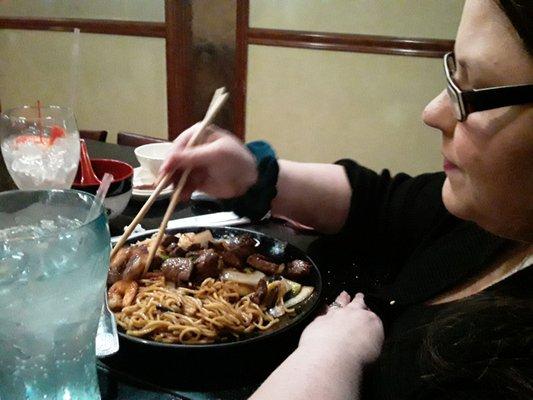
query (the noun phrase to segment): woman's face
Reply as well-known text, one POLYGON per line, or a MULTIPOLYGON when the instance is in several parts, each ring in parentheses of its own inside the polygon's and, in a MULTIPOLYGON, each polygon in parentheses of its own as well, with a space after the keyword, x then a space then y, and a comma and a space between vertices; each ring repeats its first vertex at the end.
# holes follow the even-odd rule
MULTIPOLYGON (((533 105, 514 106, 472 113, 462 123, 456 120, 448 95, 443 91, 424 109, 423 122, 442 131, 442 150, 446 178, 442 192, 444 204, 451 213, 461 218, 474 221, 483 228, 496 234, 518 240, 533 242, 533 105)), ((533 57, 526 52, 518 35, 505 15, 495 2, 484 0, 467 0, 464 9, 455 44, 457 72, 453 79, 462 90, 498 86, 533 83, 533 57)))

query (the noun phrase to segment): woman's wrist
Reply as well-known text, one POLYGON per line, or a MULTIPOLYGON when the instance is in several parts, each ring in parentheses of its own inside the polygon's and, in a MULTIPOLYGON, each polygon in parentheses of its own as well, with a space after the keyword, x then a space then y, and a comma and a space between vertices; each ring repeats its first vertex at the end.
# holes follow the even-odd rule
MULTIPOLYGON (((363 372, 364 364, 355 359, 348 357, 343 349, 337 349, 340 351, 332 351, 326 347, 316 346, 312 348, 299 347, 295 350, 294 355, 297 359, 302 359, 301 365, 305 365, 306 373, 315 377, 310 379, 310 382, 314 382, 326 393, 332 393, 337 390, 341 393, 349 393, 352 395, 358 392, 363 372)), ((347 396, 339 396, 343 399, 347 396)), ((316 393, 317 389, 311 391, 316 393)))
POLYGON ((310 348, 304 348, 298 347, 269 377, 254 394, 250 399, 257 400, 266 400, 280 398, 289 398, 295 400, 306 400, 312 398, 344 399, 349 398, 356 398, 359 391, 362 374, 362 366, 353 363, 349 363, 342 357, 337 357, 332 353, 322 350, 320 346, 310 348), (288 375, 292 379, 287 379, 288 375))
POLYGON ((256 141, 247 144, 246 146, 256 160, 256 170, 255 181, 243 195, 234 198, 223 200, 224 209, 233 210, 237 215, 248 217, 253 221, 257 221, 262 219, 269 214, 272 200, 276 197, 277 193, 276 185, 278 180, 279 168, 275 152, 269 144, 263 141, 256 141))
POLYGON ((308 343, 304 345, 300 344, 295 351, 296 352, 304 354, 311 359, 319 360, 326 366, 330 368, 339 368, 348 369, 352 371, 362 370, 365 365, 363 358, 351 351, 349 351, 343 346, 336 346, 335 344, 327 345, 323 345, 325 343, 312 345, 308 343))

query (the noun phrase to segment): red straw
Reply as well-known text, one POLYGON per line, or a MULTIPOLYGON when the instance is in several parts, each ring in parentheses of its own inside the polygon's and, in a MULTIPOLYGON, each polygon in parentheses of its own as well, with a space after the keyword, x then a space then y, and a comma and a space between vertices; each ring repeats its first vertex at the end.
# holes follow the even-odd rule
POLYGON ((43 130, 42 121, 41 104, 40 100, 37 100, 38 119, 38 125, 40 140, 41 143, 45 143, 43 141, 43 130))

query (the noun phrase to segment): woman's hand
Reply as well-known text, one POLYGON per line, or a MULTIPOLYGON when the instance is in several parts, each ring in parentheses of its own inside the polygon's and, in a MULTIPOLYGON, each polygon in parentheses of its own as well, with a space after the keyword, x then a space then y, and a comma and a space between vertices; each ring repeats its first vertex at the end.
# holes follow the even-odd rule
MULTIPOLYGON (((187 144, 199 125, 195 125, 178 136, 168 157, 164 162, 159 172, 158 183, 166 173, 173 172, 172 182, 177 183, 185 170, 191 167, 191 172, 181 195, 181 200, 188 200, 193 191, 199 190, 217 198, 233 198, 244 194, 258 179, 256 161, 252 153, 232 134, 215 126, 209 127, 209 135, 205 143, 186 149, 187 144)), ((291 220, 326 233, 335 233, 341 229, 349 213, 352 190, 343 167, 339 165, 293 162, 279 159, 279 173, 276 187, 277 193, 271 204, 273 215, 291 220)))
POLYGON ((252 400, 288 399, 295 400, 322 399, 335 400, 348 399, 358 399, 364 366, 378 358, 381 348, 384 335, 381 320, 366 307, 362 293, 357 294, 351 302, 347 292, 342 292, 324 315, 318 317, 304 330, 298 347, 268 378, 252 396, 252 400))
POLYGON ((187 144, 200 124, 196 124, 182 133, 175 141, 172 149, 159 171, 159 179, 169 172, 175 171, 172 180, 176 184, 184 171, 188 168, 193 168, 182 193, 182 199, 188 199, 193 191, 199 190, 218 198, 232 198, 243 194, 257 181, 257 170, 254 157, 248 149, 231 133, 213 125, 209 127, 208 137, 205 143, 186 149, 187 144))
POLYGON ((315 351, 320 348, 327 354, 335 354, 345 362, 365 365, 376 360, 380 353, 384 337, 384 333, 382 323, 378 316, 366 307, 363 294, 359 293, 351 300, 347 292, 342 292, 333 304, 329 306, 326 313, 316 318, 303 332, 300 341, 299 348, 309 351, 315 351))

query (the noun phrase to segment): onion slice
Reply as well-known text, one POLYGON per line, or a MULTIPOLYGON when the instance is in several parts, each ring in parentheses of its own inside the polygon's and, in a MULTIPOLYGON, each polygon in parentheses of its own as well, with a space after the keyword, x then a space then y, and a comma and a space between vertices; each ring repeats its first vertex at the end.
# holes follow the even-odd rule
POLYGON ((313 293, 314 289, 314 287, 308 286, 303 286, 300 291, 297 295, 284 302, 284 306, 287 308, 292 308, 306 299, 313 293))
POLYGON ((238 271, 234 269, 224 269, 220 275, 220 279, 224 281, 231 281, 250 286, 256 287, 260 279, 264 278, 265 274, 259 271, 255 271, 250 273, 246 273, 238 271))

